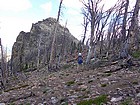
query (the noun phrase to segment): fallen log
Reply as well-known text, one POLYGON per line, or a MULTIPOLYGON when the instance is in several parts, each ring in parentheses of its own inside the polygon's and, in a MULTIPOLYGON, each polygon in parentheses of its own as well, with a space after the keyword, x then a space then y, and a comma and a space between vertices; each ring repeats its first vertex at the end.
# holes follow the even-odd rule
POLYGON ((108 70, 103 73, 111 73, 116 72, 122 69, 122 67, 120 67, 114 70, 108 70))
POLYGON ((4 103, 10 103, 23 99, 27 99, 27 98, 35 96, 36 95, 32 92, 28 92, 30 93, 23 94, 19 97, 14 97, 10 98, 7 102, 4 103))

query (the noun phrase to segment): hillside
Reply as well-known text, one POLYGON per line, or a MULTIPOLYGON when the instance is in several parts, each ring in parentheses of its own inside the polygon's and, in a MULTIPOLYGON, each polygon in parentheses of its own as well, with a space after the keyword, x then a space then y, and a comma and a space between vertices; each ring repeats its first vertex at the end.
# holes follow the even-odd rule
MULTIPOLYGON (((1 51, 0 84, 0 105, 140 105, 140 29, 139 14, 140 0, 135 0, 132 4, 132 0, 123 0, 113 1, 114 4, 106 2, 105 0, 78 0, 78 5, 74 0, 74 6, 79 9, 73 8, 73 2, 68 1, 63 4, 63 0, 60 0, 57 17, 57 19, 50 17, 32 24, 30 31, 28 32, 21 31, 17 37, 15 42, 12 47, 11 59, 7 62, 7 47, 5 52, 0 40, 1 51), (69 20, 68 27, 71 27, 71 30, 81 37, 81 40, 76 39, 70 32, 67 26, 67 20, 65 26, 61 25, 60 20, 64 20, 67 18, 69 20), (84 16, 78 15, 80 13, 84 16), (71 7, 68 10, 67 7, 71 7), (65 15, 63 18, 63 12, 65 15), (80 7, 81 13, 79 10, 80 7)), ((49 1, 49 4, 44 3, 40 5, 38 1, 32 8, 37 6, 38 3, 42 9, 47 7, 49 14, 54 16, 58 1, 49 1), (52 9, 48 10, 50 6, 52 9)), ((39 15, 34 19, 38 19, 44 15, 39 15)), ((44 14, 44 12, 39 12, 44 14)))
MULTIPOLYGON (((3 103, 11 105, 78 105, 91 105, 90 103, 96 103, 92 105, 98 105, 99 105, 98 101, 107 103, 104 105, 139 105, 140 103, 140 72, 138 64, 129 68, 124 68, 118 69, 121 67, 119 67, 117 62, 113 62, 109 65, 108 65, 92 69, 93 68, 84 67, 84 66, 79 68, 79 71, 77 68, 76 64, 68 64, 63 66, 60 71, 54 72, 49 72, 48 73, 47 68, 40 69, 39 71, 35 71, 23 73, 19 73, 17 77, 18 78, 12 77, 9 78, 10 80, 8 84, 8 88, 6 88, 5 92, 0 93, 0 102, 3 103), (91 100, 85 102, 82 100, 91 100), (80 102, 83 103, 83 104, 80 104, 80 102)), ((5 104, 0 104, 3 105, 5 104)))

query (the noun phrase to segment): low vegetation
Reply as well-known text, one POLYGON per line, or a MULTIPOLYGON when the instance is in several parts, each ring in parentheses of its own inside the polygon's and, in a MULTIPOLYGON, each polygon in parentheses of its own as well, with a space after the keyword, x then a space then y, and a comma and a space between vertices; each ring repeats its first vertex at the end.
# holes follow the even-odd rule
POLYGON ((102 95, 97 97, 93 100, 94 99, 84 100, 82 101, 77 104, 78 105, 91 105, 95 104, 96 105, 100 105, 104 103, 107 103, 107 96, 106 95, 102 95))
POLYGON ((107 95, 101 95, 97 97, 96 97, 93 102, 94 104, 99 105, 104 104, 102 103, 107 103, 107 95))
POLYGON ((93 100, 91 99, 89 100, 84 100, 78 103, 77 105, 92 105, 93 104, 93 100))
POLYGON ((140 51, 136 51, 132 53, 132 57, 136 58, 140 58, 140 51))
POLYGON ((101 87, 106 87, 108 85, 106 84, 101 84, 101 87))
POLYGON ((71 67, 73 65, 68 64, 64 64, 66 65, 62 65, 64 66, 61 68, 66 69, 67 69, 71 67))
POLYGON ((74 84, 75 83, 74 79, 73 81, 70 81, 65 84, 68 86, 70 86, 74 84))
POLYGON ((120 104, 123 105, 132 105, 132 103, 131 99, 127 99, 125 100, 120 104))

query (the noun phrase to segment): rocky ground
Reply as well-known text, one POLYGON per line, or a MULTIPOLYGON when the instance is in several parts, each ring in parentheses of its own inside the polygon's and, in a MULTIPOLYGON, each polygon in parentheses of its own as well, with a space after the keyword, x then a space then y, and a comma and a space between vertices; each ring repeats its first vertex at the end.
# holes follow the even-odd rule
POLYGON ((0 105, 34 105, 100 105, 101 101, 104 105, 140 105, 140 67, 138 66, 133 66, 129 68, 122 68, 118 67, 118 64, 114 64, 96 68, 94 69, 82 66, 78 70, 76 65, 72 64, 68 64, 68 65, 63 66, 61 70, 57 72, 47 72, 46 68, 41 69, 38 71, 26 72, 25 74, 21 73, 19 73, 17 77, 10 77, 6 89, 0 93, 0 105), (86 101, 83 100, 88 100, 86 101))

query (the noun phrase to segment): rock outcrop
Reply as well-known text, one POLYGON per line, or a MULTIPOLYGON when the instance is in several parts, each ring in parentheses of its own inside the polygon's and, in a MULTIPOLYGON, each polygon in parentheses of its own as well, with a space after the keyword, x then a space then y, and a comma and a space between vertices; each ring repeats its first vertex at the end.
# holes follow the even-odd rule
MULTIPOLYGON (((11 61, 12 63, 12 70, 17 71, 25 70, 31 68, 36 68, 37 66, 37 61, 39 56, 39 61, 40 65, 45 64, 48 62, 49 56, 50 54, 52 41, 55 23, 56 23, 56 19, 52 18, 48 18, 46 19, 38 22, 34 24, 32 24, 32 28, 31 28, 30 32, 25 32, 21 31, 18 36, 15 43, 14 44, 12 50, 12 57, 11 61)), ((77 45, 78 41, 74 36, 72 36, 68 29, 64 27, 59 24, 57 31, 56 38, 56 55, 64 54, 69 52, 72 50, 71 46, 73 45, 77 45)))

